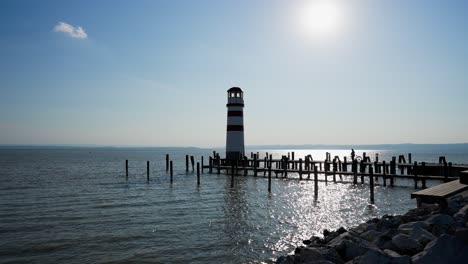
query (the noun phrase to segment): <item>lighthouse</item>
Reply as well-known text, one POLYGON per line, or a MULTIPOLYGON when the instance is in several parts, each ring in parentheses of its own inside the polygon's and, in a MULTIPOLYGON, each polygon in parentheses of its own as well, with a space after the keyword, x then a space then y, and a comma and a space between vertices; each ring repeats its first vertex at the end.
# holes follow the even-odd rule
POLYGON ((245 152, 244 141, 243 109, 244 105, 243 95, 243 91, 238 87, 233 87, 227 90, 228 95, 227 112, 227 125, 226 148, 226 159, 231 160, 238 160, 242 158, 245 152))

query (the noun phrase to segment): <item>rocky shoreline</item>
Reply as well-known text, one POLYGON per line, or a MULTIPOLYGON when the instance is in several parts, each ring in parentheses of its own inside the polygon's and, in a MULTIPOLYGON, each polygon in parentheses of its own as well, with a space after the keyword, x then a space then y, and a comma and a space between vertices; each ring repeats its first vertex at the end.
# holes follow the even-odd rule
POLYGON ((350 264, 367 263, 395 263, 401 264, 412 263, 416 264, 437 263, 468 263, 468 197, 459 194, 448 201, 448 207, 443 209, 434 204, 424 204, 420 207, 409 211, 405 214, 396 216, 386 215, 380 218, 374 218, 348 230, 342 227, 334 231, 324 230, 323 237, 314 236, 307 240, 303 241, 304 245, 296 248, 293 255, 282 256, 277 259, 276 264, 293 264, 300 263, 317 264, 346 263, 350 264))

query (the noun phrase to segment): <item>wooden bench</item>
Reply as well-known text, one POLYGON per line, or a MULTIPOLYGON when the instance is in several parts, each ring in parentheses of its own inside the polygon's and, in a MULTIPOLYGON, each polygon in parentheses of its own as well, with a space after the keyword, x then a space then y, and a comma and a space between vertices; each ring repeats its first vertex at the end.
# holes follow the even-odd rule
POLYGON ((460 180, 455 180, 450 182, 438 185, 430 188, 415 192, 411 194, 411 199, 416 198, 418 208, 423 203, 438 203, 442 209, 447 207, 447 198, 448 198, 454 195, 462 192, 468 189, 468 185, 466 184, 460 183, 460 180))

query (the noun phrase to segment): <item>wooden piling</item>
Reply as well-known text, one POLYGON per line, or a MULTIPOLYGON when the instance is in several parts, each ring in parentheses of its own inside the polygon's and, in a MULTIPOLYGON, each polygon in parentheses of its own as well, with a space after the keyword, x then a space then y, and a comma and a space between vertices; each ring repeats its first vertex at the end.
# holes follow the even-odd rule
POLYGON ((408 163, 410 163, 411 165, 412 161, 412 154, 410 153, 408 153, 408 163))
POLYGON ((217 174, 220 174, 220 168, 221 164, 219 155, 218 154, 216 158, 217 162, 216 161, 217 165, 217 174))
MULTIPOLYGON (((386 169, 384 169, 383 170, 383 178, 382 176, 383 180, 383 186, 386 187, 386 183, 387 179, 386 169)), ((383 167, 385 168, 386 166, 386 161, 383 161, 383 167)))
POLYGON ((374 204, 375 203, 374 198, 374 182, 373 167, 371 166, 369 166, 369 170, 370 184, 370 200, 371 204, 374 204))
POLYGON ((318 196, 318 174, 317 167, 318 166, 314 165, 314 195, 316 200, 318 196))
POLYGON ((356 185, 357 185, 357 170, 358 164, 357 166, 357 161, 355 158, 352 162, 352 166, 353 178, 353 184, 356 185))
POLYGON ((248 161, 247 157, 244 157, 243 163, 244 169, 244 175, 247 175, 248 173, 248 161))
POLYGON ((272 174, 271 162, 270 165, 268 168, 268 192, 271 192, 271 172, 272 174))
POLYGON ((192 167, 192 171, 195 171, 195 167, 194 156, 190 156, 191 165, 192 167))
POLYGON ((128 178, 128 161, 127 159, 125 163, 126 173, 126 178, 128 178))
POLYGON ((147 161, 147 181, 151 180, 150 179, 150 163, 151 162, 147 161))
POLYGON ((253 167, 254 165, 254 177, 257 177, 257 164, 258 166, 257 161, 257 156, 255 153, 253 156, 254 162, 253 167))
POLYGON ((327 182, 328 171, 327 160, 325 160, 324 163, 324 168, 325 182, 327 182))
POLYGON ((347 165, 348 167, 347 161, 347 157, 343 157, 343 167, 342 167, 344 172, 347 172, 347 165))
POLYGON ((211 156, 209 158, 209 172, 211 175, 213 168, 213 160, 211 156))
POLYGON ((335 158, 333 161, 333 182, 336 183, 336 176, 337 166, 335 158))
POLYGON ((303 163, 302 159, 303 158, 299 159, 299 177, 301 181, 302 179, 302 161, 303 163))
POLYGON ((364 164, 364 160, 361 160, 360 165, 361 171, 360 169, 361 175, 361 183, 364 184, 364 176, 366 168, 366 165, 364 164))
POLYGON ((418 166, 416 161, 415 160, 413 168, 414 180, 414 189, 417 189, 418 187, 418 166))
POLYGON ((448 170, 447 163, 444 159, 444 182, 448 182, 448 170))
POLYGON ((231 188, 235 187, 234 186, 234 164, 232 164, 231 167, 231 188))
POLYGON ((201 174, 205 173, 204 172, 204 167, 203 169, 204 165, 204 158, 205 157, 201 156, 201 174))
POLYGON ((190 171, 189 170, 189 155, 186 155, 186 172, 190 171))
POLYGON ((421 171, 421 176, 422 188, 425 189, 426 189, 426 180, 424 176, 425 169, 426 163, 424 162, 422 162, 421 171))
POLYGON ((170 170, 169 169, 169 154, 166 154, 166 171, 170 170))
POLYGON ((173 181, 173 161, 170 161, 170 182, 172 185, 173 181))
POLYGON ((201 185, 200 184, 200 164, 201 163, 197 162, 197 186, 201 185))

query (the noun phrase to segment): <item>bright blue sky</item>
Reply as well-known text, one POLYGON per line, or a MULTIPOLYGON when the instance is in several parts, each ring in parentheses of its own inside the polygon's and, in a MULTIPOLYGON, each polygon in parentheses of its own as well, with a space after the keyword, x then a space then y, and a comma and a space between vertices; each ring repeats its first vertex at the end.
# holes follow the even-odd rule
POLYGON ((226 90, 232 86, 240 86, 245 91, 245 138, 248 145, 271 144, 361 144, 394 143, 468 143, 468 1, 390 0, 350 0, 337 2, 343 16, 338 32, 328 35, 309 34, 298 28, 297 18, 309 1, 220 1, 214 0, 182 1, 40 1, 2 0, 0 6, 0 144, 86 144, 164 146, 223 146, 225 142, 226 108, 226 90), (53 29, 60 22, 83 28, 87 38, 75 38, 53 29))

